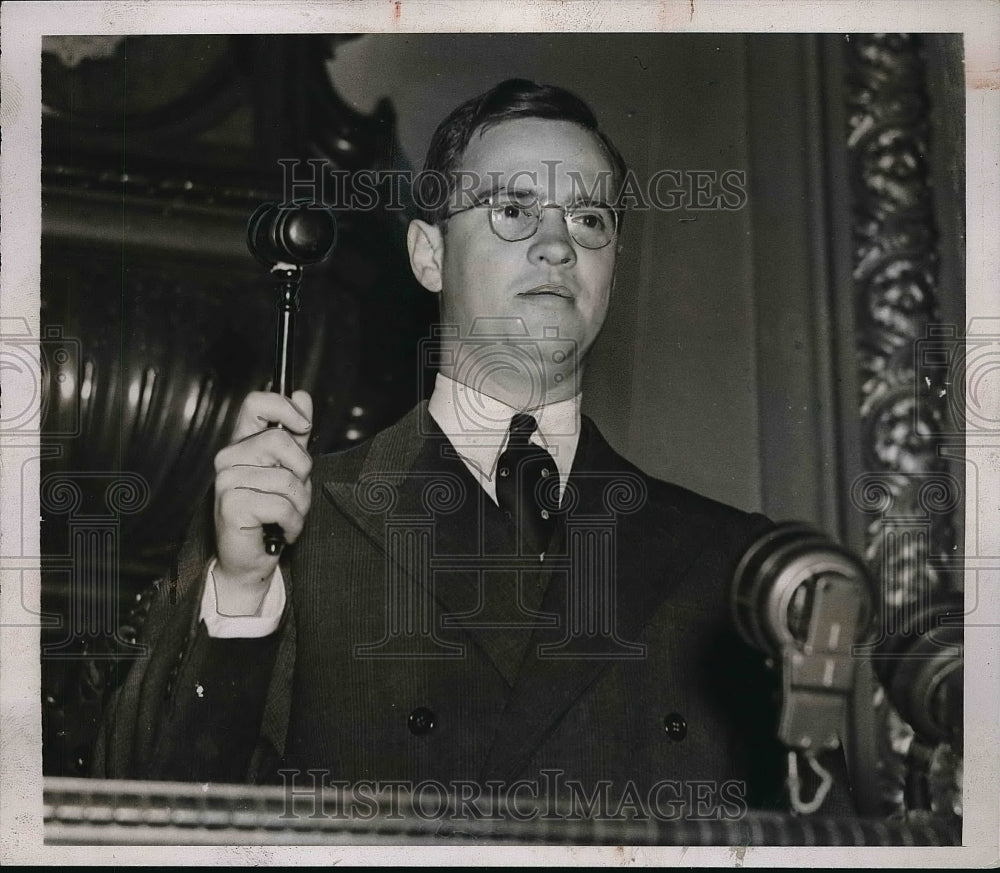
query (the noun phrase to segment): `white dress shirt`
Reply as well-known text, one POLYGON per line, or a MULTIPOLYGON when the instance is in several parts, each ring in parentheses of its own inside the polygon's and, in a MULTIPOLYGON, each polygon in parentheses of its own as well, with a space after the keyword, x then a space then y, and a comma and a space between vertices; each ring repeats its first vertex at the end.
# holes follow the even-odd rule
MULTIPOLYGON (((553 458, 559 473, 561 494, 565 489, 579 441, 580 429, 580 395, 532 409, 517 409, 439 373, 429 403, 428 411, 454 447, 461 460, 491 499, 497 503, 495 476, 499 457, 505 448, 511 419, 517 412, 525 412, 534 416, 538 426, 531 438, 532 442, 546 449, 553 458)), ((213 573, 215 562, 214 558, 209 565, 201 606, 201 615, 212 638, 250 638, 266 636, 277 629, 285 606, 286 596, 280 567, 276 569, 268 589, 256 614, 248 616, 226 616, 218 612, 213 573)))
POLYGON ((580 395, 533 409, 520 410, 438 373, 428 410, 454 447, 466 466, 493 501, 497 502, 495 476, 498 459, 505 449, 511 420, 517 412, 532 414, 538 426, 531 438, 532 442, 546 449, 553 458, 560 476, 560 496, 566 486, 579 439, 580 409, 580 395))

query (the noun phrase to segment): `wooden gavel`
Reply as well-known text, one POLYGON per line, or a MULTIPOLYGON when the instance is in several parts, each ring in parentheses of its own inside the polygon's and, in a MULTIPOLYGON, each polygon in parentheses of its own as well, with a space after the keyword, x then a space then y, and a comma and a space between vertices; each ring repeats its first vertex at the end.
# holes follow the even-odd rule
MULTIPOLYGON (((265 203, 257 208, 248 220, 247 239, 248 249, 258 261, 267 267, 275 280, 277 293, 277 319, 274 374, 272 390, 290 398, 293 390, 294 348, 294 317, 299 305, 299 290, 304 266, 324 261, 334 249, 337 238, 337 224, 334 212, 324 205, 298 200, 287 204, 265 203)), ((278 554, 286 542, 279 524, 267 523, 263 530, 265 550, 270 556, 278 554)), ((281 427, 270 422, 268 427, 281 427)))

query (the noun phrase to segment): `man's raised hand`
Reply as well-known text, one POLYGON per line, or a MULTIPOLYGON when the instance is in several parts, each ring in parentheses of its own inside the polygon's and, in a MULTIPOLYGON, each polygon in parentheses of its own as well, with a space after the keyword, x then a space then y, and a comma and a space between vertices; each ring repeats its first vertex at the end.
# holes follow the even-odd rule
POLYGON ((251 392, 243 402, 230 443, 215 456, 215 494, 214 511, 217 562, 213 572, 219 613, 226 615, 252 615, 258 609, 278 563, 279 555, 268 555, 264 547, 263 524, 274 523, 281 527, 286 542, 292 544, 300 534, 311 503, 310 475, 312 460, 306 448, 312 422, 312 400, 308 393, 296 390, 290 399, 273 392, 251 392), (267 427, 270 422, 282 427, 267 427))

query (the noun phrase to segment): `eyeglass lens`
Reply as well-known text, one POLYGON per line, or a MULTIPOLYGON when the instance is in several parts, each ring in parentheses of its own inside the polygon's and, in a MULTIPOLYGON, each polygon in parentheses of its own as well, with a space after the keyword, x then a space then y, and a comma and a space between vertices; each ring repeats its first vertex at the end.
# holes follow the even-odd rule
MULTIPOLYGON (((564 208, 555 206, 542 206, 533 198, 522 197, 511 193, 504 193, 493 198, 490 204, 490 219, 492 228, 497 235, 508 241, 519 241, 530 237, 538 230, 542 208, 564 208)), ((610 242, 616 230, 615 216, 612 207, 601 205, 582 205, 565 208, 565 218, 570 235, 580 245, 587 248, 601 248, 610 242)))

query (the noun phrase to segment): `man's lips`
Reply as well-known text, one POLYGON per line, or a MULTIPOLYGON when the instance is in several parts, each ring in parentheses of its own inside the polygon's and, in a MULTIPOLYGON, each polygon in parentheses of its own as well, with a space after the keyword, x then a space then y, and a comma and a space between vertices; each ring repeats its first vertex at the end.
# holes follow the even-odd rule
POLYGON ((546 283, 518 293, 518 296, 534 297, 535 296, 554 296, 566 299, 573 299, 573 295, 569 289, 565 285, 546 283))

